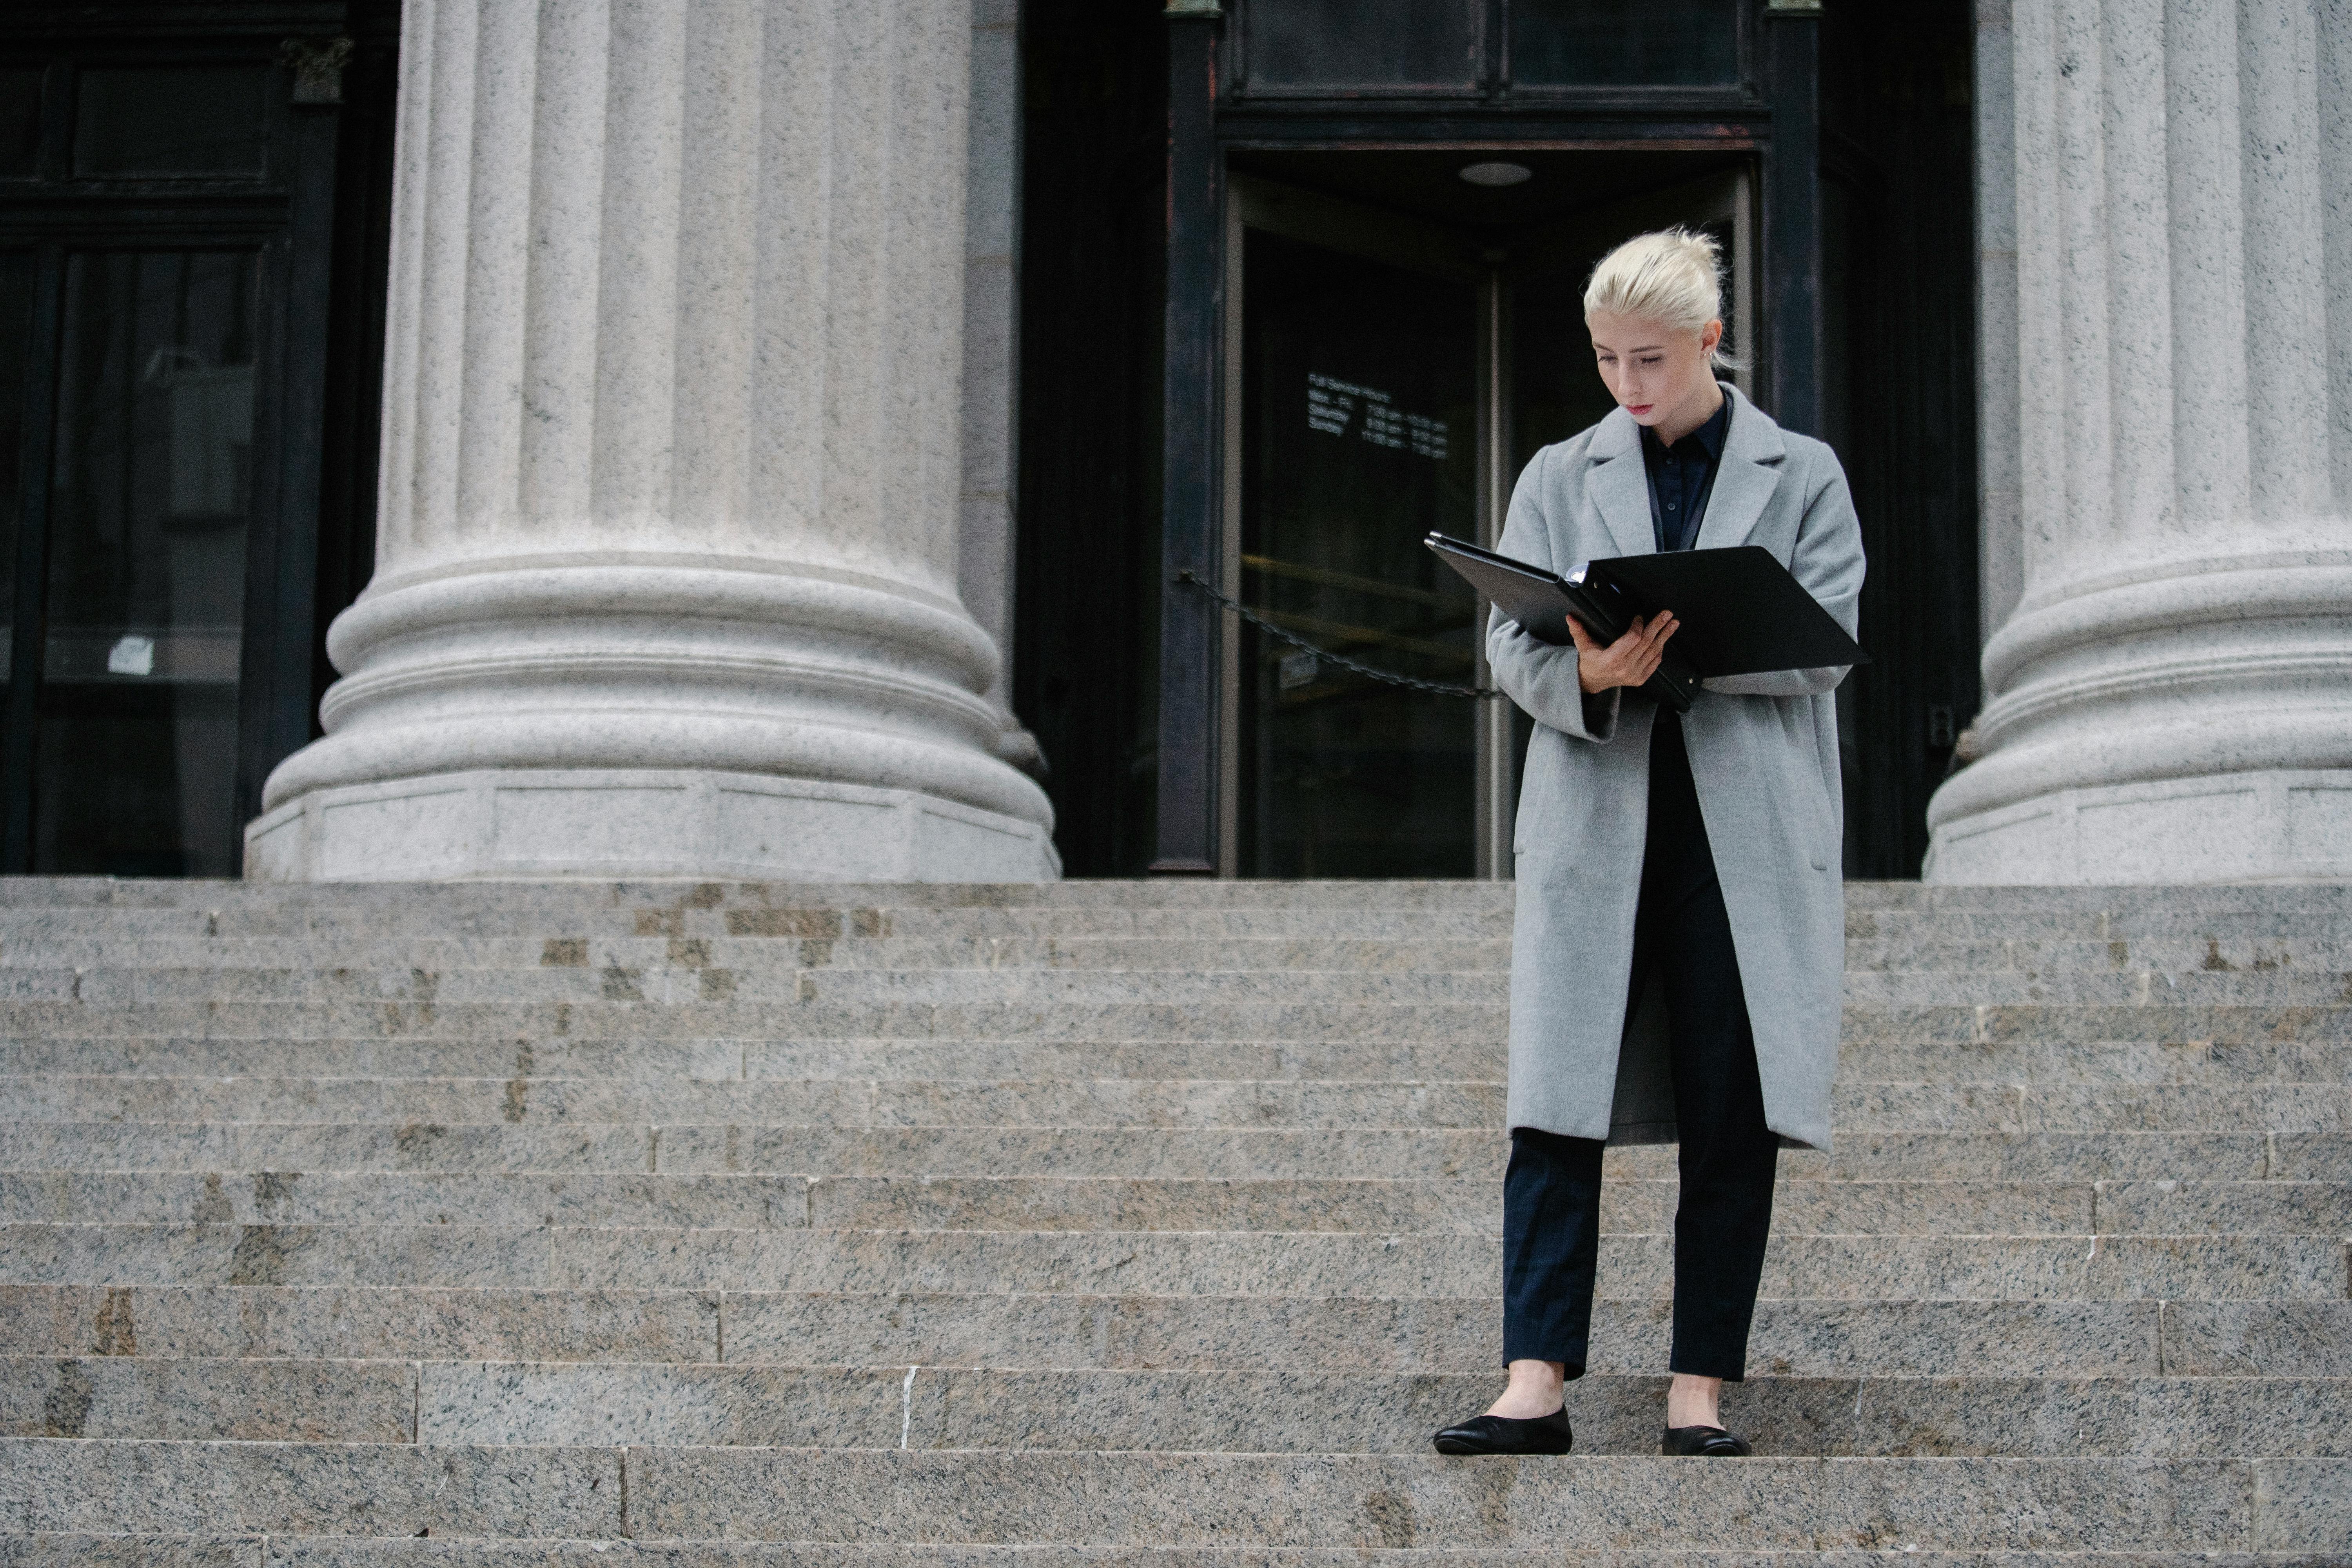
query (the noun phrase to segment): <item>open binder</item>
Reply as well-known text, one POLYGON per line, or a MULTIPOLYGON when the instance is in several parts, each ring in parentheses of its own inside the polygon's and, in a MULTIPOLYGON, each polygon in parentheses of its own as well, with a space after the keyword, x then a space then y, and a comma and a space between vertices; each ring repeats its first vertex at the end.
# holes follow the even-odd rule
POLYGON ((1682 623, 1663 649, 1660 668, 1642 689, 1679 712, 1687 712, 1704 679, 1714 677, 1868 663, 1870 658, 1768 550, 1757 545, 1635 555, 1587 562, 1565 576, 1433 531, 1425 545, 1536 639, 1559 646, 1572 642, 1565 617, 1573 616, 1603 645, 1622 637, 1633 619, 1670 610, 1682 623))

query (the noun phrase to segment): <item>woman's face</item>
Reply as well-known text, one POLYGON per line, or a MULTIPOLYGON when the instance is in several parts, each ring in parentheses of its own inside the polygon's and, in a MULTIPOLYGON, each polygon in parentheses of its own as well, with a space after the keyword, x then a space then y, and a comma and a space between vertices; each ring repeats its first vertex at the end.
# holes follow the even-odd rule
POLYGON ((1678 331, 1655 321, 1596 310, 1586 317, 1600 374, 1618 404, 1643 426, 1675 422, 1675 415, 1714 399, 1714 377, 1708 359, 1722 340, 1722 321, 1710 321, 1698 333, 1678 331))

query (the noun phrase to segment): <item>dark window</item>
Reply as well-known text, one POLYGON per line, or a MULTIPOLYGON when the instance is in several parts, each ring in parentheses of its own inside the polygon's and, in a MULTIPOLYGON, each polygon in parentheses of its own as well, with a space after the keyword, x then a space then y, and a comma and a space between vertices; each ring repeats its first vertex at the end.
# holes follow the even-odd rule
POLYGON ((78 175, 104 177, 258 175, 263 173, 268 67, 100 68, 83 70, 79 80, 73 168, 78 175))
POLYGON ((1738 16, 1740 0, 1511 0, 1509 27, 1509 71, 1514 86, 1727 86, 1738 81, 1738 16))
POLYGON ((0 68, 0 178, 31 178, 38 174, 43 71, 37 68, 0 68))
POLYGON ((1360 0, 1253 0, 1246 9, 1245 69, 1250 85, 1257 87, 1475 88, 1479 77, 1479 43, 1483 0, 1382 0, 1368 6, 1360 0))
POLYGON ((34 862, 40 871, 219 876, 235 874, 236 713, 254 426, 257 258, 252 252, 146 252, 76 254, 68 266, 54 461, 34 862))

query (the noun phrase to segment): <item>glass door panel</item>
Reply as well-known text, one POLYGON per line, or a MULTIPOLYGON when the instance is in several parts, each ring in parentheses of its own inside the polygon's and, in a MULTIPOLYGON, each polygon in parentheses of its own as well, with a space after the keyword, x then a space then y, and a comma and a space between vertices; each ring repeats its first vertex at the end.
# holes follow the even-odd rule
POLYGON ((234 876, 238 687, 254 429, 257 253, 249 251, 89 252, 69 256, 66 269, 46 591, 47 621, 34 807, 36 870, 155 876, 234 876))
MULTIPOLYGON (((1478 286, 1469 279, 1433 276, 1263 230, 1244 229, 1240 464, 1242 598, 1262 616, 1328 649, 1398 674, 1467 685, 1477 674, 1478 600, 1420 543, 1431 529, 1477 538, 1478 286)), ((1239 875, 1273 878, 1465 878, 1475 873, 1475 704, 1381 684, 1244 626, 1239 665, 1239 875)))
MULTIPOLYGON (((27 382, 35 323, 34 310, 39 259, 35 254, 0 252, 0 698, 5 698, 13 631, 17 556, 24 496, 22 466, 27 382)), ((0 700, 0 712, 5 712, 5 700, 0 700)))

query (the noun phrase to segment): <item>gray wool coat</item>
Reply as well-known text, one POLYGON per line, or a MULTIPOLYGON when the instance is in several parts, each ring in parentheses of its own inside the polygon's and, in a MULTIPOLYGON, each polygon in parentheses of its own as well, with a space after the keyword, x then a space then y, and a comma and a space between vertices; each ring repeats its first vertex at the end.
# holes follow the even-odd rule
MULTIPOLYGON (((1652 700, 1617 689, 1590 697, 1580 691, 1575 648, 1539 643, 1498 612, 1490 616, 1486 643, 1496 684, 1534 718, 1514 837, 1517 888, 1510 994, 1507 1124, 1616 1142, 1671 1142, 1676 1137, 1663 994, 1654 983, 1626 1016, 1633 938, 1644 847, 1652 700)), ((1756 1042, 1767 1121, 1786 1144, 1827 1149, 1843 986, 1842 796, 1834 691, 1847 669, 1838 667, 1708 679, 1684 721, 1687 750, 1726 904, 1756 1042)), ((1766 546, 1851 634, 1865 568, 1858 523, 1839 460, 1822 442, 1786 431, 1727 385, 1735 408, 1696 547, 1766 546)), ((1573 438, 1540 450, 1520 476, 1499 544, 1502 552, 1564 573, 1586 560, 1654 551, 1647 479, 1635 421, 1621 409, 1573 438)))

